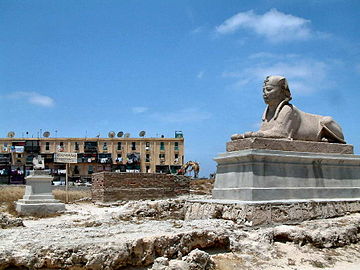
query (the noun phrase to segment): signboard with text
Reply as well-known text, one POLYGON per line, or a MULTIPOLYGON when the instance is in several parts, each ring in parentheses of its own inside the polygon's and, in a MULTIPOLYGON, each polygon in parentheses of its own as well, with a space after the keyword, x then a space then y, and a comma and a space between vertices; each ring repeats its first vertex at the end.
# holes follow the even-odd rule
POLYGON ((59 153, 55 153, 54 158, 54 162, 59 163, 77 163, 77 153, 63 152, 57 152, 59 153))

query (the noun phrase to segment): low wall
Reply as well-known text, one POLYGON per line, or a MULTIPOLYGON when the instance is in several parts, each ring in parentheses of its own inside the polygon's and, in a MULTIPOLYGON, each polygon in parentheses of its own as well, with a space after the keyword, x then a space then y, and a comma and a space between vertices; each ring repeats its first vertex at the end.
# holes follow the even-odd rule
POLYGON ((172 197, 184 194, 189 194, 190 190, 190 178, 191 177, 165 174, 149 173, 126 173, 104 172, 99 173, 92 174, 92 187, 91 192, 93 201, 101 201, 106 202, 110 201, 125 200, 154 199, 172 197))

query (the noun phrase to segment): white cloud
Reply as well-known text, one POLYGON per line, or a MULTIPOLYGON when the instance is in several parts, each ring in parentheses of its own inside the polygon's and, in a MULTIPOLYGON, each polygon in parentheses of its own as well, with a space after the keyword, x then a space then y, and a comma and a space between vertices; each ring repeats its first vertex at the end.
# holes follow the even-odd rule
POLYGON ((206 120, 210 118, 211 118, 211 113, 203 111, 198 110, 200 109, 194 108, 184 108, 186 109, 182 109, 175 112, 159 113, 155 113, 151 115, 152 118, 158 120, 156 121, 160 121, 168 123, 177 123, 188 122, 186 123, 194 122, 198 122, 206 120))
POLYGON ((200 26, 201 27, 198 27, 190 31, 192 32, 189 33, 193 34, 197 34, 200 33, 204 31, 204 27, 200 26))
POLYGON ((285 76, 289 82, 290 91, 300 94, 310 94, 327 86, 328 84, 328 63, 323 61, 319 61, 312 59, 301 58, 300 56, 289 55, 288 57, 272 55, 272 59, 258 59, 252 58, 248 67, 238 71, 223 72, 222 77, 237 80, 232 84, 232 88, 241 89, 248 85, 252 84, 253 85, 263 81, 267 75, 278 75, 285 76))
POLYGON ((19 91, 7 95, 4 97, 11 99, 15 99, 24 100, 29 103, 32 104, 41 106, 46 107, 52 107, 56 104, 55 103, 54 99, 48 96, 42 95, 36 92, 31 92, 19 91))
POLYGON ((257 52, 259 53, 255 53, 248 56, 249 59, 262 59, 266 58, 279 59, 286 59, 298 57, 300 56, 296 54, 282 54, 282 55, 266 52, 257 52))
POLYGON ((136 114, 140 114, 145 112, 149 109, 146 107, 133 107, 132 110, 132 112, 136 114))
POLYGON ((200 71, 197 75, 198 80, 199 79, 202 79, 205 73, 204 71, 200 71))
POLYGON ((309 27, 310 21, 306 19, 283 13, 275 9, 274 8, 262 15, 255 14, 252 10, 245 12, 240 12, 226 20, 220 25, 216 27, 216 32, 220 34, 229 34, 235 32, 241 28, 250 30, 261 36, 263 36, 269 41, 274 43, 282 41, 299 40, 304 40, 309 38, 312 34, 309 27))

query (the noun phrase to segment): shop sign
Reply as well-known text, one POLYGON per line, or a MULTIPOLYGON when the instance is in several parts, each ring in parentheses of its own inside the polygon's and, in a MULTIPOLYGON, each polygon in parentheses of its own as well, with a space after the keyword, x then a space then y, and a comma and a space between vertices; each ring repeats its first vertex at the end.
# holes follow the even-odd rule
POLYGON ((54 162, 61 163, 77 163, 77 153, 63 152, 59 152, 54 154, 54 162))

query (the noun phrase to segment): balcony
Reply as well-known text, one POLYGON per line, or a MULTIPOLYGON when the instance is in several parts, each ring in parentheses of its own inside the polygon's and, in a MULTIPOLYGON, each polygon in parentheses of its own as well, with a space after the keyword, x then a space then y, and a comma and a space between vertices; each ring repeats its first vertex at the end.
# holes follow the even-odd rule
POLYGON ((93 153, 98 151, 98 147, 97 142, 85 142, 84 147, 84 152, 91 152, 93 153))
POLYGON ((10 163, 11 159, 10 160, 10 155, 8 154, 0 154, 0 164, 5 165, 6 163, 6 165, 10 163))
POLYGON ((25 152, 30 153, 40 153, 40 148, 39 141, 26 141, 25 143, 24 150, 25 152))

